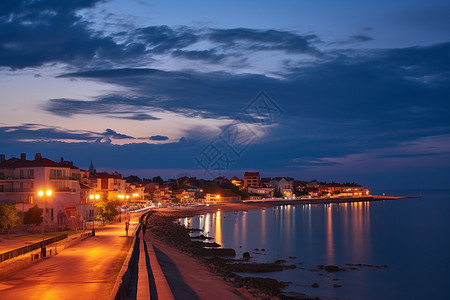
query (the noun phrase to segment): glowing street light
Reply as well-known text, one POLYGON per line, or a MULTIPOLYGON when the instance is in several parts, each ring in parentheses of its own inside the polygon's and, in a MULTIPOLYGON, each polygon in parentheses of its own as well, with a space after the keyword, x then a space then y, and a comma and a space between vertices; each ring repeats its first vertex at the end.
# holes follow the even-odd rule
MULTIPOLYGON (((98 200, 100 199, 100 195, 98 194, 90 194, 89 197, 91 200, 98 200)), ((92 236, 95 236, 95 218, 93 213, 92 228, 92 236)), ((93 212, 94 210, 94 203, 92 202, 93 212)))
POLYGON ((45 190, 40 190, 38 191, 38 195, 39 197, 43 197, 43 215, 42 234, 42 242, 41 253, 41 257, 46 257, 45 237, 45 208, 46 198, 51 196, 53 192, 52 191, 51 189, 47 189, 44 191, 45 190))

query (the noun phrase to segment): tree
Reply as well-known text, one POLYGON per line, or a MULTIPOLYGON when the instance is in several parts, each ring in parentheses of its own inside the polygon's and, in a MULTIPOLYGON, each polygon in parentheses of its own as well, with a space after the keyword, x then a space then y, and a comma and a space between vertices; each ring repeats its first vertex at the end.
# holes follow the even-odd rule
POLYGON ((157 177, 153 177, 152 181, 155 183, 164 184, 164 183, 163 179, 159 176, 155 176, 157 177))
POLYGON ((26 224, 33 224, 38 225, 42 223, 43 219, 43 209, 38 207, 36 204, 35 206, 31 208, 26 212, 25 211, 23 223, 26 224))
POLYGON ((22 221, 20 216, 19 213, 14 205, 2 204, 0 206, 0 229, 3 230, 7 230, 9 236, 9 233, 10 229, 14 227, 22 225, 22 221))
POLYGON ((117 204, 116 201, 104 199, 106 200, 104 200, 95 204, 98 213, 96 218, 99 220, 106 221, 113 221, 114 219, 119 213, 116 208, 117 204))
POLYGON ((279 189, 275 189, 273 197, 274 196, 275 198, 279 198, 283 197, 283 196, 279 189))

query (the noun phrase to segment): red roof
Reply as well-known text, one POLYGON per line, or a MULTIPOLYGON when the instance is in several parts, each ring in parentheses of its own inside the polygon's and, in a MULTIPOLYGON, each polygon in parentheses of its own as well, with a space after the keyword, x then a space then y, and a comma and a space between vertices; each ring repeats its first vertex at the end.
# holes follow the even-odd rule
POLYGON ((44 167, 51 167, 66 168, 70 168, 70 167, 66 165, 62 165, 51 160, 46 158, 42 158, 37 160, 24 160, 17 158, 14 157, 7 160, 2 163, 0 163, 0 168, 23 168, 44 167))
POLYGON ((245 172, 244 176, 259 176, 259 172, 245 172))
POLYGON ((107 178, 122 179, 122 176, 119 174, 110 174, 106 172, 102 172, 98 173, 97 172, 95 173, 90 173, 90 177, 93 178, 107 178))

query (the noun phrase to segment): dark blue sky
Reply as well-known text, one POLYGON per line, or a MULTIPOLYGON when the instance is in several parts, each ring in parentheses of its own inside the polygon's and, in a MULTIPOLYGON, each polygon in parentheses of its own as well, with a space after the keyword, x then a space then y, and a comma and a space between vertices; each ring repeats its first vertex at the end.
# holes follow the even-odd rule
POLYGON ((263 176, 285 175, 305 180, 356 181, 370 188, 450 188, 450 38, 450 4, 446 1, 344 1, 337 3, 333 1, 255 1, 214 3, 210 1, 107 1, 7 0, 0 3, 0 97, 2 104, 0 115, 0 152, 10 157, 25 152, 30 156, 39 151, 48 158, 73 160, 79 167, 88 168, 91 158, 99 170, 117 170, 126 175, 175 177, 188 174, 200 177, 243 175, 245 170, 259 170, 263 176))

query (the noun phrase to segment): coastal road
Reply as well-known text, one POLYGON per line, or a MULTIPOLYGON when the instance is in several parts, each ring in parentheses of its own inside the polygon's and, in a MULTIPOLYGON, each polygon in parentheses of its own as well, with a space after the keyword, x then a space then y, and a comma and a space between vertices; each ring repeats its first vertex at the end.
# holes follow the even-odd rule
MULTIPOLYGON (((124 223, 110 225, 103 229, 96 231, 96 235, 66 249, 57 255, 45 259, 0 281, 0 299, 28 299, 32 300, 59 299, 81 299, 85 300, 94 299, 108 299, 113 288, 119 271, 132 242, 132 236, 125 237, 124 223)), ((137 221, 137 216, 131 223, 129 234, 132 232, 137 221)))

